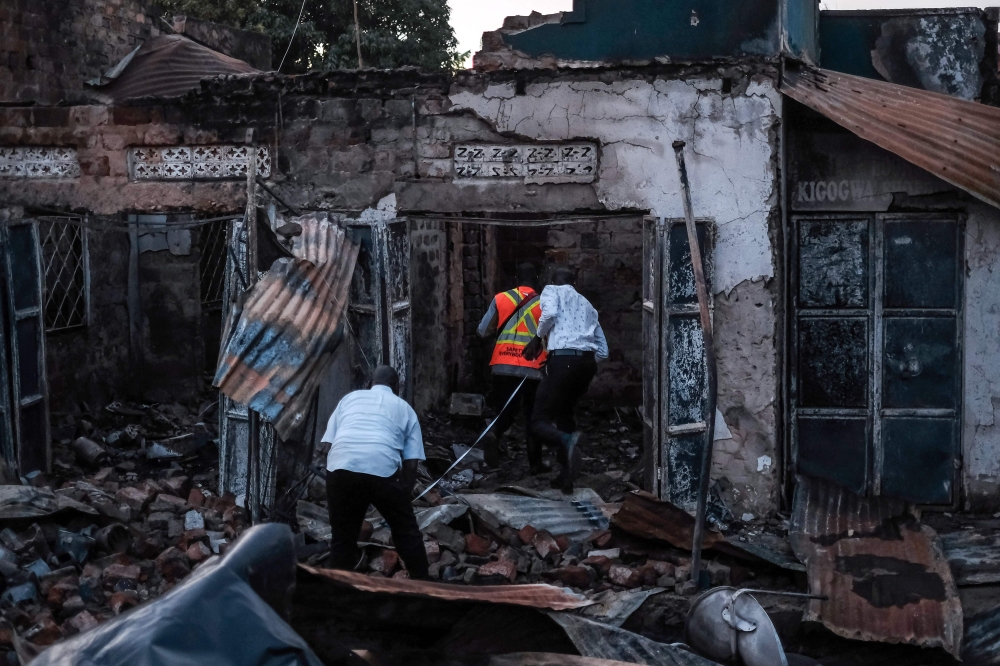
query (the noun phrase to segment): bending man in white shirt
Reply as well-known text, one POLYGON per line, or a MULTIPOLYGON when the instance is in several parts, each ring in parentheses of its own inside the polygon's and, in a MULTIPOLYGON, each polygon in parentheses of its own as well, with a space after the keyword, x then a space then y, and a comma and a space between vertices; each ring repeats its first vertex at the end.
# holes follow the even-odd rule
POLYGON ((416 414, 406 402, 397 396, 399 377, 393 368, 383 364, 374 370, 371 389, 351 392, 342 399, 330 419, 322 441, 330 445, 327 462, 327 493, 331 530, 331 559, 333 568, 355 569, 361 558, 356 543, 369 505, 374 505, 390 527, 394 544, 411 578, 422 579, 427 577, 428 561, 411 502, 418 462, 425 459, 421 431, 416 414))
POLYGON ((541 339, 545 339, 548 357, 544 370, 545 374, 538 388, 531 426, 534 434, 549 445, 558 447, 558 458, 562 465, 561 473, 552 482, 552 486, 560 488, 565 494, 573 493, 573 483, 579 473, 582 457, 580 446, 581 433, 576 431, 575 410, 577 403, 586 393, 597 369, 596 360, 608 358, 608 346, 595 307, 574 289, 575 274, 572 269, 561 267, 554 272, 552 285, 546 286, 541 295, 540 302, 542 312, 538 328, 538 336, 526 347, 525 356, 530 358, 541 350, 541 339))

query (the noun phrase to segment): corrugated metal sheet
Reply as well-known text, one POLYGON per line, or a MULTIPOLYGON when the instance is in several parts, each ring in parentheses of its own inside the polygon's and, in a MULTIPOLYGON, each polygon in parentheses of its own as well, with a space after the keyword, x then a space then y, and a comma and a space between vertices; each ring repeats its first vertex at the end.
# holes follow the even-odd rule
POLYGON ((961 531, 943 534, 940 537, 943 550, 948 561, 957 584, 961 586, 1000 583, 1000 533, 983 534, 976 531, 961 531))
POLYGON ((847 638, 892 643, 907 643, 928 647, 940 647, 958 656, 961 645, 963 622, 962 608, 953 578, 934 531, 908 514, 903 501, 880 498, 863 498, 829 482, 799 477, 792 520, 791 541, 797 555, 806 563, 811 594, 828 596, 828 601, 811 601, 806 619, 822 621, 831 631, 847 638))
POLYGON ((295 219, 303 226, 304 242, 293 249, 294 259, 279 259, 267 274, 250 292, 238 322, 221 358, 213 384, 237 403, 247 404, 271 421, 282 439, 289 439, 303 422, 320 380, 328 368, 341 336, 339 330, 359 249, 336 224, 313 217, 295 219))
POLYGON ((682 648, 654 641, 638 634, 566 613, 551 613, 548 615, 561 626, 582 656, 652 666, 711 666, 715 663, 682 648))
POLYGON ((513 605, 537 609, 560 610, 570 610, 586 607, 593 603, 584 596, 573 592, 567 588, 560 588, 543 584, 488 586, 476 587, 406 579, 376 578, 354 572, 316 568, 299 564, 300 568, 309 573, 362 592, 426 597, 447 601, 513 605))
POLYGON ((608 529, 609 521, 599 506, 587 501, 560 501, 513 495, 497 494, 464 494, 459 497, 479 513, 488 512, 502 524, 519 530, 529 524, 539 530, 546 530, 555 536, 564 535, 573 540, 584 539, 596 531, 608 529))
POLYGON ((798 72, 786 71, 781 88, 783 93, 829 118, 859 136, 899 156, 957 187, 990 204, 1000 207, 1000 109, 936 93, 826 70, 804 70, 798 72))
POLYGON ((99 94, 114 103, 129 99, 145 97, 177 97, 200 87, 201 79, 222 75, 255 73, 260 72, 245 62, 220 53, 179 35, 162 35, 146 40, 139 49, 125 57, 129 60, 124 67, 115 67, 105 76, 113 76, 116 70, 120 70, 110 81, 98 87, 99 94))

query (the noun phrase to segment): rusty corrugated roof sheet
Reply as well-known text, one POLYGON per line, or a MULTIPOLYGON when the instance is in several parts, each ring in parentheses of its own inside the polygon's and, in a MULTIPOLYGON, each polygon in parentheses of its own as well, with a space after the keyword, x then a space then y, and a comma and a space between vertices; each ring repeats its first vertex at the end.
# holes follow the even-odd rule
POLYGON ((98 87, 99 93, 114 103, 129 99, 145 97, 177 97, 200 87, 201 80, 220 75, 258 73, 259 71, 247 63, 218 52, 179 35, 161 35, 145 41, 141 47, 127 57, 128 61, 117 76, 113 76, 118 67, 111 70, 112 80, 98 87))
POLYGON ((568 589, 542 584, 488 586, 470 586, 404 579, 376 578, 354 572, 316 568, 300 564, 300 568, 309 573, 362 592, 405 595, 427 597, 448 601, 462 601, 521 606, 538 609, 559 610, 571 610, 585 607, 594 603, 587 598, 568 589))
POLYGON ((359 246, 347 238, 343 229, 326 219, 309 216, 294 220, 303 226, 302 242, 293 248, 294 259, 279 259, 262 280, 253 287, 223 354, 213 384, 236 402, 248 405, 271 421, 280 437, 287 440, 303 422, 312 398, 339 342, 337 334, 346 305, 359 246))
POLYGON ((902 501, 882 498, 863 498, 829 482, 800 476, 796 490, 791 532, 792 545, 800 559, 806 562, 810 593, 829 596, 828 601, 811 601, 806 619, 820 621, 836 634, 853 639, 943 648, 957 657, 961 648, 963 616, 957 588, 934 531, 911 516, 902 501))
POLYGON ((903 158, 955 186, 992 205, 1000 207, 1000 109, 932 92, 826 70, 786 71, 781 88, 783 93, 829 118, 859 136, 903 158))

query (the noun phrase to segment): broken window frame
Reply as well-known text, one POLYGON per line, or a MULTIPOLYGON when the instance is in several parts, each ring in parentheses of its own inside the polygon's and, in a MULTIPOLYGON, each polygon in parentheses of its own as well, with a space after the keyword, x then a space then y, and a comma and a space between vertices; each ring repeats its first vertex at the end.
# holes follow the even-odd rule
POLYGON ((785 407, 786 445, 789 474, 800 474, 799 416, 866 419, 866 462, 864 485, 860 490, 863 496, 882 496, 885 461, 883 426, 887 419, 895 417, 930 418, 952 418, 955 428, 952 450, 951 501, 943 503, 921 502, 915 499, 908 500, 929 507, 956 508, 960 502, 963 434, 962 423, 964 372, 964 318, 965 214, 956 212, 859 213, 806 213, 791 215, 788 236, 788 336, 786 374, 788 388, 785 407), (883 408, 886 320, 892 318, 912 318, 922 314, 931 317, 953 317, 955 321, 955 409, 919 408, 883 408), (800 407, 799 325, 801 319, 825 317, 866 317, 867 324, 865 354, 870 366, 867 373, 865 408, 800 407), (897 221, 931 222, 938 221, 954 223, 956 236, 955 257, 955 299, 953 308, 905 308, 888 310, 884 307, 886 275, 885 225, 897 221), (868 302, 866 308, 802 308, 799 303, 800 275, 799 227, 802 222, 825 222, 865 221, 868 225, 868 302))
POLYGON ((91 297, 87 218, 78 216, 39 216, 39 229, 40 253, 44 275, 45 326, 47 334, 86 327, 90 321, 91 297), (62 283, 62 277, 65 270, 72 270, 71 283, 78 286, 80 294, 70 306, 70 313, 64 312, 69 297, 65 294, 56 305, 57 292, 53 287, 53 280, 57 286, 62 283), (55 248, 50 256, 46 256, 46 248, 50 243, 58 248, 68 233, 72 234, 69 252, 73 253, 76 265, 68 269, 69 261, 55 248), (76 308, 82 299, 82 311, 76 308), (79 250, 74 249, 78 244, 79 250))
MULTIPOLYGON (((707 371, 702 343, 699 308, 694 288, 693 272, 690 263, 690 251, 686 252, 687 261, 680 260, 675 268, 671 263, 671 231, 678 228, 677 251, 688 247, 684 219, 646 216, 643 223, 643 344, 644 352, 643 373, 643 404, 645 484, 657 497, 669 501, 686 510, 694 510, 701 467, 698 456, 686 465, 681 458, 684 453, 680 438, 687 436, 692 442, 701 441, 701 452, 707 451, 708 418, 715 418, 715 414, 707 414, 707 371), (700 358, 702 385, 700 395, 702 417, 700 421, 671 424, 671 396, 678 396, 679 387, 674 385, 670 366, 674 343, 671 337, 671 319, 691 320, 694 324, 691 341, 701 351, 700 358), (690 274, 690 293, 679 304, 671 293, 672 268, 690 274)), ((709 289, 710 309, 714 314, 714 301, 712 289, 714 236, 715 228, 714 220, 701 218, 696 220, 709 289)))

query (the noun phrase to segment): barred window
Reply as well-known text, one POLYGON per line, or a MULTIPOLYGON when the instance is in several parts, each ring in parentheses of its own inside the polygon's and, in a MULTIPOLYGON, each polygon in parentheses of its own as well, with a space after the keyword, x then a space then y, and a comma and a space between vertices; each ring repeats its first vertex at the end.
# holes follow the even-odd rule
POLYGON ((88 325, 89 312, 89 269, 85 220, 81 217, 68 216, 64 217, 39 217, 39 232, 42 260, 45 272, 45 323, 47 332, 59 331, 88 325))
POLYGON ((220 220, 204 224, 200 228, 199 242, 200 250, 200 258, 199 262, 201 289, 201 300, 203 309, 209 310, 221 307, 224 283, 226 263, 226 247, 228 220, 220 220))

